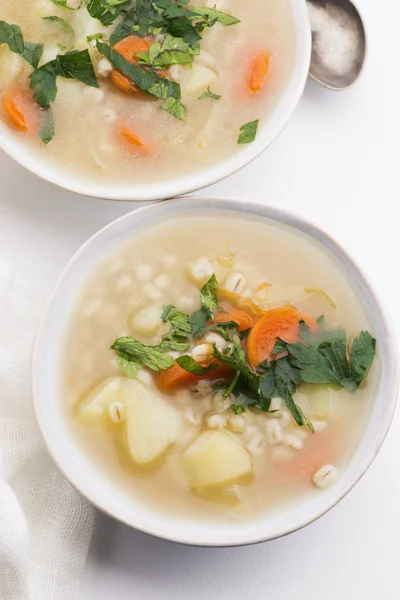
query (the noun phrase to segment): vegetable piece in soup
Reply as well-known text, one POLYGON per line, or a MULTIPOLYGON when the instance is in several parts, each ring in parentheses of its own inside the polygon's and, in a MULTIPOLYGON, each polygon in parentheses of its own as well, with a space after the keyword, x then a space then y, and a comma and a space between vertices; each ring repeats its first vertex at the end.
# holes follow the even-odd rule
POLYGON ((53 164, 55 168, 69 172, 78 177, 116 183, 163 181, 214 165, 240 150, 241 144, 251 144, 256 138, 260 124, 267 120, 279 102, 291 75, 294 63, 295 31, 289 0, 218 0, 211 2, 204 0, 127 0, 116 2, 55 2, 51 0, 2 0, 0 10, 0 117, 21 142, 53 164))
POLYGON ((96 269, 79 300, 69 328, 61 377, 68 418, 79 443, 120 488, 140 502, 181 517, 194 513, 200 518, 221 520, 254 518, 263 513, 277 513, 291 502, 301 503, 335 483, 356 447, 367 417, 379 367, 375 358, 375 342, 362 304, 343 271, 329 253, 308 239, 266 220, 255 221, 218 212, 214 217, 188 214, 152 227, 121 246, 96 269), (265 247, 279 247, 281 252, 265 252, 265 247))

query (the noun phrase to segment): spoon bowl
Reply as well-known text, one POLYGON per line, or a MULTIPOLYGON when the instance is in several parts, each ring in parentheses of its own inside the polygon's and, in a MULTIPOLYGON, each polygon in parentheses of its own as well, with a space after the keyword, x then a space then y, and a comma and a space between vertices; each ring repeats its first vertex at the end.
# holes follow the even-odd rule
POLYGON ((345 90, 355 83, 362 71, 365 61, 367 49, 367 44, 365 28, 360 14, 354 5, 350 0, 307 0, 310 18, 312 34, 312 53, 310 69, 310 76, 321 85, 335 91, 345 90))

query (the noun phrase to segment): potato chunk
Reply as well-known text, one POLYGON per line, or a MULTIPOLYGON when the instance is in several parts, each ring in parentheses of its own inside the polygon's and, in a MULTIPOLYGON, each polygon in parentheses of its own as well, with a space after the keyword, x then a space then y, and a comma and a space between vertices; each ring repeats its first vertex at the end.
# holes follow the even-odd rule
POLYGON ((214 70, 202 64, 198 63, 194 64, 193 68, 187 80, 184 82, 183 87, 184 94, 192 96, 199 95, 207 89, 207 87, 214 83, 218 76, 217 75, 214 70))
POLYGON ((94 427, 101 425, 103 421, 104 416, 108 415, 109 406, 113 403, 119 401, 120 397, 121 389, 123 378, 119 377, 113 377, 105 380, 98 386, 87 396, 79 410, 78 416, 83 424, 94 427))
POLYGON ((122 386, 122 400, 125 404, 126 414, 126 424, 127 446, 133 460, 137 463, 143 464, 151 462, 164 453, 167 448, 177 440, 181 427, 181 417, 179 412, 165 401, 157 396, 142 383, 137 380, 126 380, 122 386))
POLYGON ((249 454, 240 441, 228 433, 217 431, 208 431, 201 434, 196 440, 183 454, 181 463, 185 474, 192 488, 220 485, 235 481, 242 476, 252 472, 252 462, 249 454))

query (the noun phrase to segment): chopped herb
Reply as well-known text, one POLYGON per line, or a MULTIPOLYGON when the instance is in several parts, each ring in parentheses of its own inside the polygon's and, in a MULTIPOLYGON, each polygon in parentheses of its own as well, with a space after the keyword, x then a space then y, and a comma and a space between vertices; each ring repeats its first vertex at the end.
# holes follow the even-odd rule
POLYGON ((97 34, 93 34, 86 37, 88 43, 89 43, 93 41, 101 40, 102 39, 105 37, 104 34, 100 33, 95 33, 97 34))
POLYGON ((180 311, 175 307, 171 305, 164 306, 164 309, 161 318, 163 322, 171 324, 171 331, 165 336, 164 336, 160 344, 161 348, 178 351, 184 351, 188 349, 190 344, 189 341, 189 337, 192 333, 192 329, 188 315, 180 311))
POLYGON ((247 339, 247 338, 250 333, 252 328, 251 327, 239 333, 239 336, 241 340, 243 340, 247 339))
POLYGON ((19 26, 14 24, 9 24, 4 21, 0 21, 0 45, 7 44, 10 50, 24 58, 35 70, 38 66, 43 53, 43 44, 25 43, 22 32, 19 26))
POLYGON ((226 13, 211 8, 201 7, 192 7, 191 10, 194 13, 203 17, 207 22, 207 26, 212 26, 216 22, 217 22, 225 26, 229 26, 240 23, 240 20, 226 13))
POLYGON ((221 312, 226 312, 219 306, 217 297, 218 283, 216 278, 214 274, 211 277, 203 286, 200 293, 200 301, 203 308, 207 311, 208 317, 214 323, 214 310, 216 309, 221 312))
POLYGON ((81 0, 80 4, 76 7, 73 8, 68 5, 67 0, 50 0, 54 5, 60 8, 67 10, 77 10, 79 9, 86 4, 87 0, 81 0))
POLYGON ((233 321, 229 321, 225 322, 220 322, 209 325, 201 326, 196 332, 196 337, 203 337, 206 333, 211 332, 215 332, 219 334, 227 341, 231 341, 234 334, 236 334, 239 327, 239 324, 233 321))
POLYGON ((131 2, 131 0, 89 0, 87 4, 87 10, 92 17, 97 19, 105 26, 110 26, 118 18, 121 13, 122 9, 127 7, 131 2))
POLYGON ((247 144, 253 142, 256 138, 259 121, 260 120, 256 120, 245 124, 240 128, 240 134, 238 140, 238 144, 247 144))
POLYGON ((198 99, 203 99, 208 98, 212 99, 217 100, 221 99, 222 96, 220 95, 214 94, 211 90, 209 85, 206 91, 201 95, 200 95, 198 99))
POLYGON ((235 415, 239 415, 244 413, 246 410, 246 409, 243 404, 234 404, 232 407, 232 409, 235 415))
POLYGON ((298 342, 294 344, 287 344, 281 340, 277 341, 279 347, 275 346, 274 351, 285 349, 290 357, 289 361, 293 368, 299 369, 301 373, 301 378, 304 382, 329 385, 338 385, 350 391, 355 391, 365 377, 374 359, 376 342, 368 332, 363 331, 354 339, 348 359, 346 336, 345 331, 341 329, 331 330, 322 329, 318 334, 313 335, 306 323, 301 324, 302 331, 300 337, 305 343, 298 342))
POLYGON ((229 397, 233 392, 237 385, 241 374, 239 370, 236 370, 234 376, 234 377, 228 387, 223 394, 224 399, 225 398, 229 398, 229 397))
POLYGON ((181 97, 181 93, 180 86, 176 83, 159 75, 154 71, 128 62, 124 57, 108 45, 98 41, 96 45, 99 52, 109 60, 112 65, 130 79, 135 86, 144 92, 166 101, 171 98, 175 100, 169 104, 165 102, 161 107, 181 119, 184 108, 180 101, 181 97))
POLYGON ((62 55, 58 55, 55 59, 36 69, 30 76, 31 81, 30 87, 35 90, 33 96, 41 107, 47 109, 55 99, 58 91, 56 81, 58 76, 70 79, 75 79, 89 86, 97 88, 99 87, 94 71, 88 50, 75 50, 62 55))
POLYGON ((39 136, 43 143, 47 145, 53 138, 55 134, 54 116, 51 108, 50 107, 45 110, 42 118, 42 122, 39 131, 39 136))
POLYGON ((218 23, 227 26, 239 23, 238 19, 226 13, 214 9, 198 7, 188 7, 186 1, 176 2, 172 0, 136 0, 134 6, 123 11, 123 19, 117 26, 110 39, 111 46, 132 33, 142 37, 159 33, 169 34, 175 38, 181 38, 194 49, 198 44, 201 38, 201 34, 206 27, 211 27, 218 23))
POLYGON ((128 365, 132 372, 138 371, 143 365, 154 371, 164 370, 169 368, 173 365, 174 360, 170 355, 166 354, 157 346, 147 346, 134 338, 124 337, 116 340, 111 347, 112 350, 115 350, 119 358, 124 360, 119 361, 125 372, 127 367, 126 362, 134 363, 134 365, 128 365))
POLYGON ((75 33, 71 25, 64 19, 54 15, 42 18, 47 23, 54 26, 58 29, 59 33, 63 34, 65 41, 65 45, 58 42, 58 47, 63 51, 72 49, 74 45, 75 41, 75 33))
POLYGON ((245 352, 241 345, 239 337, 236 334, 233 339, 233 347, 226 349, 226 352, 220 352, 217 347, 213 344, 213 352, 218 361, 232 369, 234 372, 239 371, 244 378, 246 383, 251 390, 257 389, 258 385, 258 375, 252 371, 247 361, 245 352))
POLYGON ((203 367, 190 356, 186 355, 179 357, 175 360, 181 368, 190 373, 194 374, 198 376, 202 376, 218 368, 218 364, 211 362, 207 367, 203 367))
POLYGON ((193 56, 200 53, 200 47, 198 46, 194 49, 186 42, 181 38, 177 38, 167 34, 162 43, 157 41, 152 44, 148 52, 140 52, 135 55, 140 59, 140 63, 147 65, 155 69, 163 69, 174 64, 191 64, 193 61, 193 56))
POLYGON ((204 329, 209 318, 209 314, 205 308, 201 307, 201 308, 194 312, 190 317, 190 322, 192 327, 193 335, 197 338, 202 336, 203 334, 201 333, 204 329))

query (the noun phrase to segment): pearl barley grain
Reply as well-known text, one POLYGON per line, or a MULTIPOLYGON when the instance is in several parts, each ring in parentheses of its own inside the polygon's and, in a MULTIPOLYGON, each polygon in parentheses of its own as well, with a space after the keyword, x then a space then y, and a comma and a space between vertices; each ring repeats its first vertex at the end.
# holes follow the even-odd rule
POLYGON ((147 264, 142 264, 137 267, 136 271, 136 275, 139 280, 144 282, 145 281, 149 281, 151 278, 153 274, 153 269, 147 264))
POLYGON ((325 465, 313 474, 312 480, 315 485, 321 489, 327 487, 332 484, 335 480, 338 474, 338 470, 335 466, 331 465, 325 465))
POLYGON ((115 402, 110 405, 109 410, 109 414, 111 419, 113 423, 117 424, 121 423, 124 419, 124 413, 125 409, 124 405, 120 402, 115 402))

